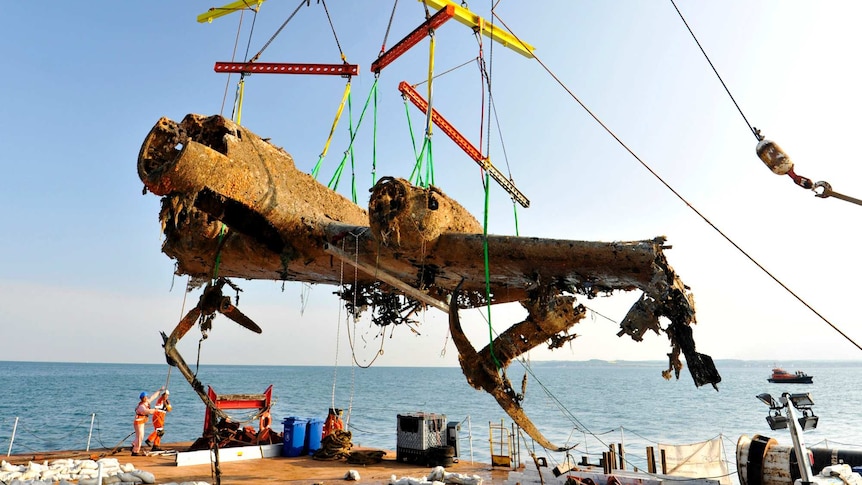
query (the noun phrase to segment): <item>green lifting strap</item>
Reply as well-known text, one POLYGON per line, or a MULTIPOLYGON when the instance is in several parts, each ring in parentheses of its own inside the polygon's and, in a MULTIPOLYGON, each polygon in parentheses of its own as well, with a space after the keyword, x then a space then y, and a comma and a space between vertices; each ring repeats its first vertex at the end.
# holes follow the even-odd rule
POLYGON ((501 369, 501 365, 495 354, 493 343, 494 339, 491 315, 490 269, 489 259, 488 238, 489 197, 490 177, 489 171, 485 171, 484 211, 483 232, 483 251, 485 275, 486 305, 488 317, 489 337, 489 346, 490 354, 494 362, 497 369, 501 369))
POLYGON ((216 256, 214 264, 213 277, 214 282, 218 277, 221 259, 221 252, 223 245, 225 237, 227 226, 224 224, 222 222, 219 231, 216 256))
POLYGON ((514 214, 515 232, 515 236, 519 236, 518 215, 518 211, 517 207, 518 205, 514 199, 512 199, 513 209, 514 214))
MULTIPOLYGON (((407 101, 406 97, 403 97, 408 126, 408 128, 410 135, 414 153, 414 160, 418 160, 419 156, 416 145, 414 133, 412 129, 412 125, 410 115, 410 110, 407 101)), ((411 173, 411 180, 413 176, 411 173)))
MULTIPOLYGON (((353 144, 363 119, 373 95, 377 89, 378 80, 375 79, 357 122, 355 131, 353 128, 352 121, 352 114, 350 116, 351 120, 350 129, 350 141, 347 150, 345 150, 344 155, 340 163, 333 176, 328 184, 329 188, 336 190, 339 181, 348 157, 351 156, 351 164, 353 167, 353 144)), ((357 202, 357 197, 354 177, 354 186, 352 187, 353 203, 357 202)), ((351 98, 348 96, 348 112, 352 113, 352 107, 351 98)))
POLYGON ((426 166, 426 175, 425 179, 426 183, 426 187, 435 183, 434 178, 433 161, 433 157, 431 139, 429 138, 428 148, 428 152, 426 166))
POLYGON ((374 90, 374 106, 373 119, 372 160, 371 183, 372 188, 376 183, 376 155, 377 126, 378 104, 378 95, 377 90, 374 90))
POLYGON ((422 175, 423 161, 425 157, 426 150, 430 152, 431 138, 425 137, 420 151, 416 158, 416 162, 414 166, 409 179, 410 183, 420 187, 427 187, 426 180, 423 180, 422 175))

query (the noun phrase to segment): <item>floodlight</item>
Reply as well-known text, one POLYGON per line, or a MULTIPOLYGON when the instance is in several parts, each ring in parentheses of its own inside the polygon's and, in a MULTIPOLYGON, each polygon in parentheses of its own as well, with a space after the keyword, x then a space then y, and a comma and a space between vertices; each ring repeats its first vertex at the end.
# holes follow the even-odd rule
POLYGON ((819 420, 819 417, 815 415, 808 416, 807 413, 802 417, 798 418, 798 421, 803 431, 805 431, 816 428, 819 420))
POLYGON ((771 430, 775 430, 784 429, 788 427, 788 418, 779 414, 772 416, 767 416, 766 419, 769 425, 771 430))
POLYGON ((779 408, 778 403, 774 399, 769 393, 762 393, 755 396, 765 404, 771 408, 769 409, 775 409, 779 408))
POLYGON ((791 394, 788 396, 790 400, 796 408, 805 407, 809 407, 814 404, 812 399, 810 393, 798 393, 794 394, 791 394))

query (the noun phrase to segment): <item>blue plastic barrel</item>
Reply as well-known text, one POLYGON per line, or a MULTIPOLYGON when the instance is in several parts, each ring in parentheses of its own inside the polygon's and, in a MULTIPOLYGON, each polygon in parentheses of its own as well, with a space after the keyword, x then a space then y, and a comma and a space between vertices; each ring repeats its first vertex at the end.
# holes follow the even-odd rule
POLYGON ((306 430, 307 418, 289 417, 283 420, 284 427, 283 438, 283 445, 282 456, 293 457, 301 456, 305 445, 306 430))
POLYGON ((308 419, 306 431, 306 451, 308 454, 312 454, 321 448, 321 444, 324 420, 320 418, 315 418, 313 417, 308 419))

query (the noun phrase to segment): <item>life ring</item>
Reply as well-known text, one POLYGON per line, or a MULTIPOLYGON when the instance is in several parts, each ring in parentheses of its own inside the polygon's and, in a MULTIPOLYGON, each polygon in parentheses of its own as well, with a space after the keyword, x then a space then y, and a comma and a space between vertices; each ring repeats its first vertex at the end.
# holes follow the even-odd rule
POLYGON ((271 415, 270 415, 269 411, 264 411, 260 416, 259 425, 259 429, 261 430, 270 428, 272 421, 271 415))

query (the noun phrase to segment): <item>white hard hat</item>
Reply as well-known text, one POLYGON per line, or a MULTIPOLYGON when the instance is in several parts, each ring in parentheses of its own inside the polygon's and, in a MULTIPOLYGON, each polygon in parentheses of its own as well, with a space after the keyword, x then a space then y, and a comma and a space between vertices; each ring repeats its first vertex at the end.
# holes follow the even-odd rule
POLYGON ((169 396, 170 392, 169 394, 169 390, 165 390, 164 394, 165 396, 169 396))

